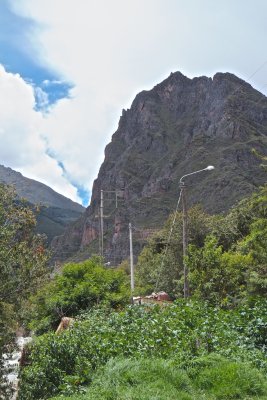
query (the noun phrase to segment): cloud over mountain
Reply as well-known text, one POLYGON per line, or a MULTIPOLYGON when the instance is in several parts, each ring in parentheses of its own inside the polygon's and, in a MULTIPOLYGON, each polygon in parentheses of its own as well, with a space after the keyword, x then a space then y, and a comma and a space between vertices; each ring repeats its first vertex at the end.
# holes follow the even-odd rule
POLYGON ((39 180, 50 185, 56 190, 76 200, 78 199, 75 187, 73 187, 63 175, 62 170, 55 159, 51 158, 47 153, 46 144, 44 138, 45 116, 39 111, 34 110, 36 105, 33 85, 26 82, 17 74, 8 73, 0 64, 0 154, 1 163, 8 166, 10 165, 18 171, 26 171, 28 177, 39 180))
POLYGON ((6 146, 6 165, 18 169, 27 176, 42 180, 57 190, 77 200, 77 194, 86 202, 104 155, 104 148, 116 128, 122 108, 129 108, 135 94, 144 89, 148 90, 173 71, 180 70, 188 76, 212 75, 217 71, 230 71, 245 79, 261 90, 266 88, 266 60, 262 50, 263 46, 262 40, 266 35, 266 20, 267 4, 262 0, 255 0, 253 6, 240 0, 216 3, 211 0, 185 2, 176 0, 136 0, 132 2, 121 0, 114 2, 107 0, 91 0, 78 2, 74 0, 3 0, 0 5, 0 34, 0 61, 7 71, 20 74, 28 91, 27 101, 24 105, 24 97, 16 96, 16 103, 21 99, 21 110, 27 109, 23 122, 20 114, 17 122, 13 114, 17 127, 14 142, 19 134, 22 139, 20 146, 25 147, 29 141, 26 153, 31 162, 25 162, 24 151, 10 152, 10 146, 6 146), (33 146, 35 140, 37 148, 33 146))

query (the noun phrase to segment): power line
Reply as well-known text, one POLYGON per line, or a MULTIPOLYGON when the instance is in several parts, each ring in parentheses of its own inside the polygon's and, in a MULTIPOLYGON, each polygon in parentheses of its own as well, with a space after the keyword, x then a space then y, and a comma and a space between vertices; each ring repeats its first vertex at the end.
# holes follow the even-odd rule
MULTIPOLYGON (((159 159, 152 163, 146 158, 140 156, 144 162, 150 165, 145 171, 137 176, 130 172, 131 171, 126 171, 127 174, 132 176, 132 179, 124 186, 124 190, 129 189, 135 182, 140 181, 142 176, 149 173, 153 169, 154 169, 169 156, 176 151, 172 149, 169 151, 159 159)), ((258 67, 247 79, 247 81, 250 81, 252 77, 256 75, 263 67, 267 65, 267 61, 266 61, 258 67)), ((232 96, 237 93, 242 86, 241 82, 240 85, 231 91, 228 95, 224 100, 224 104, 228 100, 230 96, 232 96)), ((104 253, 103 246, 104 241, 102 240, 103 234, 103 222, 100 228, 101 234, 100 240, 101 242, 100 246, 101 246, 100 254, 104 253)), ((109 190, 103 192, 116 192, 116 207, 113 213, 117 208, 117 188, 113 191, 109 190)), ((261 97, 256 103, 256 104, 262 101, 267 98, 261 97)), ((141 207, 141 203, 138 198, 131 203, 135 203, 139 202, 141 207)), ((165 258, 167 250, 169 243, 169 239, 168 241, 164 257, 165 258)), ((131 214, 131 210, 129 210, 129 219, 133 220, 132 219, 131 214)), ((66 254, 74 254, 70 251, 68 252, 63 252, 66 254)), ((114 184, 109 187, 115 188, 114 184)), ((176 217, 176 211, 175 213, 175 219, 176 217)), ((263 87, 267 85, 265 84, 263 87)))
POLYGON ((257 73, 266 65, 267 65, 267 60, 257 68, 247 79, 248 80, 249 80, 257 73))
POLYGON ((179 205, 181 199, 182 191, 181 189, 180 191, 179 197, 178 199, 175 210, 173 219, 169 233, 167 242, 163 256, 161 261, 161 265, 158 273, 158 277, 156 282, 155 289, 154 291, 156 292, 158 288, 159 280, 160 277, 163 270, 163 268, 166 256, 170 241, 173 231, 174 226, 176 221, 179 205))

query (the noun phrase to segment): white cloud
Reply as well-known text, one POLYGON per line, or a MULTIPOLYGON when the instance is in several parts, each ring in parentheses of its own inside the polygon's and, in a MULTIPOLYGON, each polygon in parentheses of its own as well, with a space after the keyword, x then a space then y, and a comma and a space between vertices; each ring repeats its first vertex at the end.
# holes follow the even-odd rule
POLYGON ((46 154, 46 145, 42 138, 44 126, 44 116, 39 112, 35 111, 35 105, 34 88, 17 74, 7 73, 2 65, 0 65, 0 154, 1 164, 11 167, 29 177, 40 181, 47 184, 59 192, 77 201, 76 189, 62 176, 62 171, 57 162, 46 154))
POLYGON ((63 78, 75 83, 72 90, 70 99, 63 99, 54 104, 45 118, 45 133, 50 147, 58 160, 63 163, 69 176, 77 183, 91 189, 93 180, 96 176, 104 154, 104 148, 116 128, 122 108, 130 106, 130 102, 138 91, 143 89, 146 83, 147 88, 168 70, 162 67, 162 61, 155 65, 152 60, 158 58, 158 43, 162 41, 161 34, 162 30, 169 30, 164 14, 165 5, 162 1, 154 0, 127 2, 120 0, 114 2, 102 1, 82 1, 77 4, 75 0, 37 1, 26 0, 13 2, 22 14, 37 21, 44 29, 38 30, 37 35, 29 39, 33 41, 33 48, 41 50, 36 55, 40 63, 59 70, 63 78), (143 71, 143 64, 148 61, 148 47, 153 56, 149 62, 152 66, 143 71), (156 3, 157 12, 151 12, 154 8, 156 3))
MULTIPOLYGON (((22 14, 32 18, 45 28, 37 31, 35 36, 28 37, 33 49, 40 49, 35 55, 41 63, 59 70, 63 78, 74 82, 75 86, 72 90, 70 99, 63 99, 53 105, 44 118, 43 130, 49 146, 56 158, 64 164, 69 178, 90 190, 103 158, 105 145, 116 128, 122 108, 127 106, 149 76, 149 81, 156 80, 156 72, 147 71, 142 78, 142 65, 147 55, 146 48, 150 47, 153 54, 158 52, 156 44, 160 37, 161 28, 168 27, 163 15, 164 5, 159 7, 163 10, 149 19, 153 29, 146 30, 147 16, 155 5, 155 0, 147 0, 146 5, 140 0, 127 4, 120 0, 112 4, 106 1, 81 1, 78 6, 76 1, 29 1, 12 2, 22 14), (150 74, 155 75, 151 79, 150 74)), ((157 71, 161 70, 159 65, 157 71)))
POLYGON ((49 99, 47 93, 43 91, 40 87, 34 87, 35 98, 37 105, 39 109, 45 109, 48 107, 49 103, 49 99))
POLYGON ((42 83, 42 85, 46 86, 55 85, 60 85, 64 83, 63 81, 59 80, 51 80, 45 79, 42 83))
MULTIPOLYGON (((64 165, 71 180, 90 189, 103 157, 104 148, 115 129, 122 108, 128 107, 135 94, 144 89, 149 89, 172 71, 179 70, 191 77, 197 75, 211 75, 218 71, 226 71, 235 72, 245 79, 263 62, 261 38, 266 37, 266 25, 265 18, 267 7, 263 0, 255 0, 252 7, 240 0, 233 2, 229 0, 217 3, 212 0, 186 2, 182 0, 53 0, 13 0, 9 2, 19 14, 32 18, 38 25, 38 29, 28 37, 28 45, 32 50, 35 61, 60 72, 62 79, 73 82, 75 86, 71 91, 71 98, 62 99, 52 106, 47 114, 41 118, 39 114, 32 111, 33 99, 28 92, 29 104, 23 104, 27 117, 19 116, 18 125, 21 117, 38 126, 46 138, 49 148, 64 165), (253 28, 249 29, 253 20, 253 28)), ((264 76, 266 69, 252 79, 261 88, 266 82, 264 76)), ((44 150, 42 142, 33 135, 38 155, 44 150)), ((47 181, 53 178, 54 164, 46 174, 47 181)), ((26 127, 16 134, 24 137, 26 127)), ((24 158, 19 165, 26 166, 24 158)), ((49 85, 50 81, 44 81, 44 85, 49 85)), ((35 153, 33 145, 29 147, 35 153)), ((34 159, 34 153, 29 159, 34 159)), ((27 90, 32 91, 28 85, 27 90)))

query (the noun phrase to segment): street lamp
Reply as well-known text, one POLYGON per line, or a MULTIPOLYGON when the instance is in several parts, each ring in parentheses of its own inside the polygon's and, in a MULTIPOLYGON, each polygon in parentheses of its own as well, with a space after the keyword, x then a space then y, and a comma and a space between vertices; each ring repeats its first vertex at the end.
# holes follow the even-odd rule
POLYGON ((189 292, 188 273, 188 269, 186 264, 185 259, 187 252, 188 237, 187 236, 187 214, 186 193, 186 187, 184 182, 183 179, 194 174, 195 174, 206 171, 210 171, 214 169, 216 167, 212 166, 207 166, 206 168, 192 172, 193 173, 186 174, 182 176, 179 182, 179 183, 181 191, 180 197, 181 195, 183 214, 183 257, 184 279, 184 298, 190 297, 189 296, 189 292))

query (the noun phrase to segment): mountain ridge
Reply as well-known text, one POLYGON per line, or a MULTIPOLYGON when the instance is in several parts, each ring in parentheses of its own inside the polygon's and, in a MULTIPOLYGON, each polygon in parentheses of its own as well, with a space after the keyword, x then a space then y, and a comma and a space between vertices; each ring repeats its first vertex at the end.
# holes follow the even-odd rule
POLYGON ((0 165, 0 182, 14 187, 19 198, 24 198, 32 205, 38 205, 39 210, 40 210, 36 217, 37 219, 37 232, 46 234, 49 244, 55 236, 62 234, 67 226, 78 219, 85 209, 79 204, 58 193, 48 186, 35 180, 25 177, 20 173, 8 167, 0 165))
POLYGON ((253 147, 265 155, 267 140, 267 98, 248 83, 230 73, 216 73, 212 78, 203 76, 190 79, 177 71, 149 91, 143 91, 136 95, 129 110, 123 110, 117 129, 105 149, 105 157, 93 186, 90 206, 77 222, 60 237, 55 239, 52 244, 57 258, 63 260, 65 255, 73 255, 79 251, 81 258, 98 252, 99 230, 99 222, 96 217, 99 213, 101 189, 107 192, 117 190, 124 190, 124 198, 120 202, 119 208, 114 211, 114 202, 105 195, 104 205, 107 215, 113 212, 112 217, 104 219, 106 261, 114 260, 115 265, 128 256, 127 225, 132 221, 143 233, 143 238, 135 240, 135 253, 138 254, 144 243, 148 230, 159 229, 169 214, 175 207, 179 191, 179 180, 182 175, 205 167, 211 164, 217 168, 211 173, 203 173, 194 178, 188 178, 188 197, 189 205, 202 203, 205 210, 212 213, 227 211, 233 204, 256 189, 265 182, 265 174, 259 167, 260 162, 252 152, 253 147))
POLYGON ((5 167, 4 165, 0 165, 0 182, 3 182, 9 185, 13 185, 16 187, 16 191, 19 196, 27 198, 31 203, 36 204, 40 200, 40 196, 38 193, 42 192, 42 205, 47 206, 52 206, 76 210, 77 211, 83 211, 84 207, 61 194, 57 192, 47 185, 38 181, 24 176, 19 172, 16 171, 9 167, 5 167), (34 188, 35 190, 31 189, 34 188))

